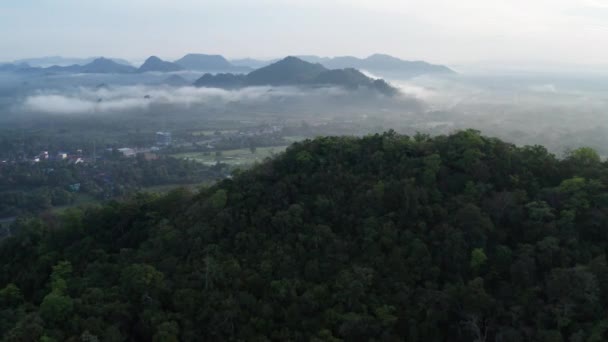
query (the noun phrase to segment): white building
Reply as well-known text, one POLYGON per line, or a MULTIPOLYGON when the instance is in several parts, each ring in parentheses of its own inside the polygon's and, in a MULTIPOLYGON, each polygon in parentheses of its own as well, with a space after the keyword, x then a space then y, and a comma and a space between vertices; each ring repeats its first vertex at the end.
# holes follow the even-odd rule
POLYGON ((120 148, 116 150, 118 151, 126 157, 134 157, 137 153, 135 149, 131 148, 120 148))

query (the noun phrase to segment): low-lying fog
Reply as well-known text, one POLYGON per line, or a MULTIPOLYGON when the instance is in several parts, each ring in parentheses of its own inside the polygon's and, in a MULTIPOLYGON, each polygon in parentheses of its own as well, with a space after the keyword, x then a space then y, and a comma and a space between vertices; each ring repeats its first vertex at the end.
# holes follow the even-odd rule
POLYGON ((591 146, 606 155, 608 150, 608 78, 601 75, 576 76, 569 74, 528 74, 480 74, 472 76, 460 75, 448 78, 434 78, 424 77, 406 81, 394 81, 404 92, 412 95, 427 105, 424 118, 418 121, 419 126, 432 130, 447 132, 451 130, 470 127, 478 129, 489 135, 493 135, 518 144, 543 144, 556 153, 582 146, 591 146))
POLYGON ((143 113, 150 111, 162 111, 174 118, 185 112, 193 120, 227 116, 251 119, 278 120, 285 118, 303 120, 340 120, 358 122, 373 131, 392 128, 408 134, 419 132, 441 134, 464 128, 474 128, 517 144, 541 144, 558 154, 570 149, 582 146, 590 146, 608 156, 608 76, 588 74, 582 75, 548 73, 501 74, 497 73, 459 74, 447 77, 421 77, 405 80, 387 79, 402 91, 402 95, 390 98, 364 91, 351 92, 336 88, 257 87, 234 90, 199 88, 189 86, 201 74, 191 73, 127 75, 18 76, 7 73, 0 75, 0 108, 3 114, 4 126, 9 126, 12 119, 23 121, 25 117, 52 115, 93 115, 143 113))

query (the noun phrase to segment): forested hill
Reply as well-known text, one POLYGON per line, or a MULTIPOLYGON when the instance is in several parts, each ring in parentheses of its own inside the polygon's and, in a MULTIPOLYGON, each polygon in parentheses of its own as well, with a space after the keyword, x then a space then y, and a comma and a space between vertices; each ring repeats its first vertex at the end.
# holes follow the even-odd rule
POLYGON ((218 74, 214 75, 207 73, 197 80, 193 85, 201 87, 239 88, 253 86, 334 86, 351 90, 364 89, 373 90, 388 96, 393 96, 399 93, 398 89, 392 86, 382 79, 372 79, 354 68, 329 70, 320 64, 310 63, 291 56, 272 64, 253 71, 246 75, 236 74, 218 74))
POLYGON ((561 161, 541 147, 517 147, 472 131, 465 131, 432 139, 425 136, 407 137, 389 133, 361 138, 331 137, 295 144, 278 157, 194 195, 182 190, 163 196, 141 195, 128 202, 21 223, 21 233, 0 246, 0 329, 7 341, 373 341, 603 341, 608 339, 608 188, 608 167, 592 150, 580 148, 561 161))

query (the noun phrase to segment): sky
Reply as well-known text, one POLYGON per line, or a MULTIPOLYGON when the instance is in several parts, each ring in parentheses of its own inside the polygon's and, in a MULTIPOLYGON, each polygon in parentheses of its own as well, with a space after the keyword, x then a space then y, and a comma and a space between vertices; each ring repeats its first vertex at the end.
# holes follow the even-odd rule
POLYGON ((484 63, 547 63, 585 65, 608 65, 608 0, 312 0, 18 0, 0 0, 0 61, 9 61, 21 58, 59 55, 73 57, 107 56, 140 61, 151 55, 171 60, 190 52, 220 54, 233 58, 249 57, 268 58, 307 54, 326 56, 349 55, 363 57, 376 53, 385 53, 411 60, 421 60, 450 65, 484 63))

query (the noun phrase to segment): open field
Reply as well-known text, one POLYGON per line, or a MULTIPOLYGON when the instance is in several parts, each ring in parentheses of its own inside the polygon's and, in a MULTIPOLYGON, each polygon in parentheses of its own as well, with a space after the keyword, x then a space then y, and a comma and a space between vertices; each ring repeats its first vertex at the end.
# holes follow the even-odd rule
POLYGON ((307 137, 303 136, 284 136, 283 139, 291 143, 302 141, 307 139, 307 137))
POLYGON ((87 194, 77 193, 72 204, 60 206, 56 206, 51 209, 52 212, 56 214, 60 214, 71 208, 92 204, 99 203, 100 201, 96 199, 92 196, 87 194))
POLYGON ((250 149, 243 149, 227 150, 223 151, 217 156, 215 152, 204 152, 182 153, 172 155, 171 157, 188 159, 209 165, 213 165, 219 162, 234 166, 245 166, 253 164, 256 162, 260 162, 267 158, 284 151, 288 146, 276 146, 274 147, 262 147, 256 149, 255 153, 252 153, 250 149))

